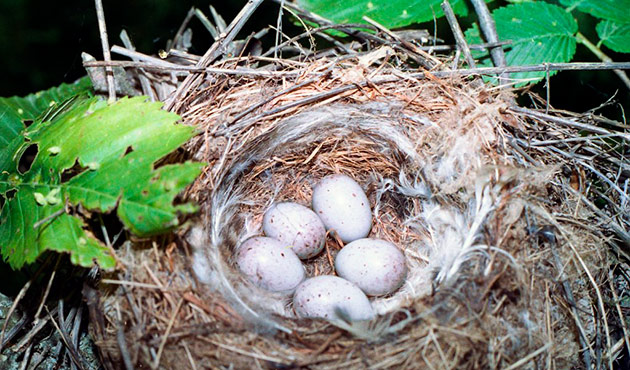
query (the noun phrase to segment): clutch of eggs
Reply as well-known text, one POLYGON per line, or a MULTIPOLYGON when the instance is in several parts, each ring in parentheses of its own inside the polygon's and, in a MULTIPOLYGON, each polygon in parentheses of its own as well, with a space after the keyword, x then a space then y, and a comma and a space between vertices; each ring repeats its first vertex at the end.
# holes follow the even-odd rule
POLYGON ((372 226, 372 216, 368 198, 359 184, 346 175, 331 175, 323 178, 313 189, 312 210, 295 202, 282 202, 273 204, 263 215, 263 230, 266 236, 249 238, 236 249, 235 259, 239 269, 251 282, 259 287, 273 292, 294 293, 293 305, 298 317, 322 318, 332 320, 359 321, 372 319, 375 315, 367 295, 376 296, 389 294, 397 290, 405 281, 407 270, 404 254, 393 244, 379 239, 367 238, 372 226), (304 280, 305 276, 304 267, 300 260, 312 258, 321 252, 325 244, 326 230, 333 232, 347 244, 335 257, 335 269, 339 276, 323 275, 304 280))

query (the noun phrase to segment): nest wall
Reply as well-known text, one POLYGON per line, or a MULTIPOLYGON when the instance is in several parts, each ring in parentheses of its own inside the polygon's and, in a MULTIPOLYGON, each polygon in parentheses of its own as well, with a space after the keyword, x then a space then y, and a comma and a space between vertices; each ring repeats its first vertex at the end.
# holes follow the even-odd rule
MULTIPOLYGON (((334 67, 334 72, 308 79, 309 73, 331 68, 329 64, 313 64, 302 70, 305 75, 290 82, 249 78, 212 77, 204 90, 187 97, 184 122, 199 127, 200 133, 186 149, 190 156, 210 164, 185 196, 201 204, 200 215, 182 237, 182 242, 165 249, 132 248, 120 253, 127 270, 123 292, 104 296, 108 338, 99 344, 114 361, 126 355, 136 362, 169 368, 185 366, 200 368, 232 367, 385 368, 467 368, 506 367, 520 363, 533 367, 579 367, 580 331, 590 338, 595 335, 588 308, 596 305, 590 275, 598 275, 607 265, 603 237, 582 221, 592 216, 566 191, 560 163, 549 156, 539 168, 526 165, 510 145, 509 135, 533 129, 520 117, 506 111, 509 97, 474 80, 428 80, 406 79, 344 91, 317 99, 309 99, 372 72, 349 61, 334 67), (355 178, 367 192, 375 217, 371 235, 394 242, 404 251, 410 272, 405 285, 394 294, 373 300, 379 317, 370 323, 332 322, 295 318, 289 297, 267 292, 248 283, 238 272, 231 258, 234 248, 248 237, 260 234, 262 214, 273 201, 293 200, 308 206, 312 187, 323 176, 340 172, 355 178), (563 298, 568 288, 581 309, 575 309, 563 298), (120 353, 120 336, 130 345, 129 354, 120 353)), ((329 237, 323 254, 306 262, 308 276, 334 273, 332 261, 341 243, 329 237)))

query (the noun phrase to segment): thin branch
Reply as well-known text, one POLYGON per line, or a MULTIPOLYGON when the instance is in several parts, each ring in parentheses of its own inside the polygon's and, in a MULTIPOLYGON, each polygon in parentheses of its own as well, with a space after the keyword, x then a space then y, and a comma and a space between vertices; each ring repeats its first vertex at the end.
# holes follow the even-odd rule
POLYGON ((116 324, 116 338, 117 342, 124 365, 126 370, 133 370, 134 368, 130 353, 129 352, 129 348, 125 338, 124 327, 122 321, 119 305, 117 301, 116 306, 117 317, 116 324))
POLYGON ((165 67, 180 66, 179 64, 175 64, 156 57, 147 55, 136 51, 130 48, 124 48, 117 45, 113 45, 111 49, 112 52, 120 55, 128 57, 135 61, 140 61, 152 64, 152 65, 161 66, 165 67))
MULTIPOLYGON (((495 23, 484 0, 471 0, 476 13, 479 19, 479 24, 487 42, 493 43, 499 41, 495 23)), ((490 52, 493 63, 496 67, 505 67, 506 65, 505 55, 502 47, 492 47, 490 52)), ((499 74, 500 83, 503 84, 508 75, 504 73, 499 74)))
POLYGON ((102 61, 100 62, 85 62, 84 66, 88 67, 109 65, 114 66, 137 68, 167 72, 173 71, 180 72, 186 75, 193 73, 204 73, 226 75, 247 76, 253 78, 268 78, 299 77, 307 75, 312 76, 322 75, 320 72, 305 74, 301 71, 277 71, 261 70, 243 67, 238 67, 235 69, 217 68, 207 67, 207 68, 192 66, 185 66, 164 62, 165 64, 156 65, 151 63, 127 61, 116 61, 106 62, 102 61))
MULTIPOLYGON (((603 62, 612 62, 612 59, 607 55, 599 48, 588 40, 584 35, 579 32, 576 35, 577 41, 581 43, 585 46, 603 62)), ((630 88, 630 79, 624 71, 620 70, 613 70, 619 77, 629 90, 630 88)))
POLYGON ((219 36, 222 31, 218 30, 217 29, 207 17, 200 9, 195 9, 194 13, 195 15, 200 21, 208 31, 215 41, 216 40, 217 40, 219 36))
MULTIPOLYGON (((147 76, 145 75, 143 70, 141 69, 138 75, 139 80, 144 94, 148 96, 152 102, 157 101, 157 98, 151 87, 151 84, 147 76)), ((131 40, 126 31, 123 29, 120 34, 120 38, 126 48, 132 51, 135 51, 135 48, 131 40)), ((139 61, 138 57, 130 57, 135 61, 139 61)))
MULTIPOLYGON (((95 0, 95 4, 97 13, 98 23, 104 60, 109 62, 111 59, 109 44, 106 27, 104 12, 102 4, 102 0, 95 0)), ((108 88, 108 92, 109 96, 108 101, 113 102, 116 98, 116 92, 114 76, 113 70, 110 66, 105 68, 106 73, 108 88)))
POLYGON ((179 40, 183 35, 185 31, 188 24, 192 18, 195 12, 195 8, 194 6, 189 9, 189 10, 178 30, 175 35, 172 41, 167 45, 167 49, 170 49, 174 47, 178 44, 179 40))
MULTIPOLYGON (((53 316, 53 312, 49 311, 47 307, 45 307, 48 313, 50 321, 53 325, 57 331, 61 338, 63 343, 66 347, 73 363, 81 370, 85 369, 82 359, 77 349, 73 345, 71 338, 66 331, 65 325, 64 324, 63 313, 60 308, 58 313, 58 317, 60 321, 60 325, 56 322, 53 316)), ((58 307, 62 307, 61 303, 58 307)), ((62 300, 59 301, 62 302, 62 300)))
MULTIPOLYGON (((241 11, 230 24, 226 30, 227 32, 220 34, 217 40, 208 50, 197 64, 197 68, 204 68, 208 66, 225 51, 225 47, 233 41, 237 34, 242 28, 249 18, 262 2, 264 0, 249 0, 241 11)), ((180 100, 187 95, 189 91, 197 88, 202 82, 202 74, 190 74, 179 86, 174 94, 165 105, 165 109, 169 111, 177 111, 184 103, 180 100)))
MULTIPOLYGON (((533 65, 502 67, 490 67, 427 72, 419 72, 406 75, 407 77, 416 78, 425 78, 427 73, 435 77, 465 76, 478 75, 492 75, 504 73, 544 71, 548 69, 552 71, 608 70, 621 69, 630 69, 630 62, 615 62, 611 63, 553 63, 533 65)), ((244 75, 255 77, 273 77, 304 76, 304 72, 284 71, 264 71, 247 68, 227 69, 192 66, 184 66, 160 60, 159 65, 148 63, 124 61, 92 61, 82 63, 86 67, 118 66, 122 67, 143 68, 149 70, 176 71, 196 73, 206 72, 219 74, 244 75)), ((375 83, 384 83, 396 81, 398 77, 389 75, 371 81, 375 83)))
POLYGON ((476 68, 476 64, 474 58, 473 58, 463 33, 460 27, 456 17, 452 9, 448 0, 444 0, 441 5, 441 6, 455 38, 457 47, 464 55, 468 64, 472 68, 476 68))
MULTIPOLYGON (((606 135, 611 134, 611 131, 592 125, 563 118, 550 115, 540 112, 535 111, 530 109, 513 106, 509 108, 512 112, 524 114, 530 117, 549 122, 553 122, 561 125, 591 132, 602 135, 606 135)), ((617 135, 627 141, 630 141, 630 135, 620 133, 617 135)))
POLYGON ((432 69, 437 65, 441 64, 439 60, 433 56, 423 50, 419 48, 414 44, 402 38, 398 35, 391 31, 387 28, 374 20, 366 16, 363 16, 363 19, 374 26, 379 30, 383 32, 402 45, 406 49, 411 52, 418 55, 423 58, 415 58, 422 65, 427 69, 432 69))
POLYGON ((152 369, 157 369, 160 363, 160 359, 167 341, 170 333, 174 324, 178 313, 181 307, 184 302, 184 298, 181 298, 178 303, 169 321, 165 332, 160 343, 157 354, 156 354, 154 363, 152 365, 152 369))

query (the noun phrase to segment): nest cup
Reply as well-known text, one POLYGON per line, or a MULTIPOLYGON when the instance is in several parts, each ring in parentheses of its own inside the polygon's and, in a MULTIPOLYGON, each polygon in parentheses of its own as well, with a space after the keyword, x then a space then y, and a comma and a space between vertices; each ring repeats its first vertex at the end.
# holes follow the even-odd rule
MULTIPOLYGON (((430 198, 430 191, 419 176, 422 160, 415 150, 415 146, 399 119, 400 104, 383 102, 357 104, 339 104, 311 109, 283 120, 242 147, 225 172, 222 180, 212 193, 208 211, 214 221, 203 230, 194 230, 212 237, 199 250, 195 258, 195 272, 200 280, 224 290, 238 292, 242 310, 253 309, 257 314, 274 313, 286 317, 294 317, 290 298, 259 289, 237 277, 232 281, 223 280, 213 268, 207 268, 208 253, 220 253, 225 265, 222 270, 230 275, 238 275, 229 256, 241 242, 254 235, 261 235, 261 217, 272 202, 293 201, 309 206, 313 187, 324 176, 340 172, 353 177, 367 190, 374 215, 374 226, 369 236, 391 241, 402 248, 423 249, 420 245, 427 236, 425 230, 407 221, 416 216, 421 208, 421 200, 430 198)), ((335 274, 332 261, 340 247, 339 242, 329 236, 324 253, 305 261, 307 275, 335 274)), ((408 255, 408 265, 412 267, 409 284, 415 286, 414 290, 428 292, 431 285, 426 270, 428 258, 411 251, 408 255)), ((385 313, 397 307, 408 290, 404 288, 390 297, 375 299, 374 305, 378 312, 385 313)))
MULTIPOLYGON (((123 333, 136 362, 155 365, 157 356, 162 367, 182 366, 182 358, 196 368, 224 366, 238 368, 288 366, 326 368, 500 367, 528 357, 543 368, 552 356, 557 367, 574 366, 581 344, 574 328, 577 321, 589 330, 589 315, 583 310, 570 311, 554 298, 559 275, 583 309, 592 305, 592 288, 575 259, 576 254, 593 274, 604 266, 603 240, 591 229, 575 219, 590 217, 585 208, 573 213, 576 200, 565 196, 559 164, 550 157, 539 167, 527 166, 505 137, 535 129, 505 110, 508 104, 498 92, 474 81, 402 79, 309 100, 313 96, 346 84, 359 67, 350 59, 326 76, 304 85, 299 78, 289 85, 254 78, 235 81, 219 76, 204 90, 187 97, 183 119, 203 131, 185 148, 191 157, 208 162, 208 168, 185 195, 201 204, 200 216, 183 236, 182 248, 123 251, 121 258, 129 266, 128 279, 143 283, 163 282, 161 293, 131 286, 137 304, 122 295, 107 295, 105 314, 113 332, 123 333), (367 193, 373 213, 371 236, 391 241, 404 252, 409 270, 404 286, 389 296, 371 298, 378 317, 370 322, 327 321, 295 318, 290 296, 268 292, 253 285, 240 274, 233 261, 234 248, 249 237, 261 234, 262 214, 275 201, 294 201, 309 206, 313 186, 324 176, 340 172, 354 178, 367 193), (154 260, 155 269, 133 262, 154 260)), ((329 235, 323 254, 305 261, 307 276, 334 274, 332 262, 341 244, 329 235)), ((116 359, 121 357, 111 339, 98 345, 116 359)), ((324 60, 308 67, 308 72, 331 67, 324 60)))

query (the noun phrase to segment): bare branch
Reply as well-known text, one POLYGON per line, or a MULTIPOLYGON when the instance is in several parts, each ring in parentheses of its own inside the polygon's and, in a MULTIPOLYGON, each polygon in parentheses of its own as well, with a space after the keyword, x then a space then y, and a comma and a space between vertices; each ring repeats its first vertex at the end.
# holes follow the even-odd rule
MULTIPOLYGON (((204 68, 208 66, 223 53, 226 46, 233 41, 237 34, 242 28, 251 15, 256 10, 263 0, 249 0, 248 2, 227 28, 225 33, 221 33, 216 41, 208 50, 197 64, 197 67, 204 68)), ((181 98, 187 95, 189 91, 194 89, 200 85, 202 80, 202 75, 198 74, 191 74, 183 81, 177 89, 174 95, 170 98, 166 104, 165 109, 171 111, 177 111, 183 103, 181 98)))
MULTIPOLYGON (((97 13, 98 23, 102 47, 104 60, 109 62, 111 59, 109 45, 103 8, 102 4, 102 0, 95 0, 95 4, 97 13)), ((115 86, 114 73, 112 67, 106 67, 106 71, 108 90, 109 97, 108 101, 113 102, 116 97, 116 90, 115 86)))
POLYGON ((476 64, 473 58, 468 45, 465 39, 456 17, 452 9, 448 0, 444 0, 441 5, 452 32, 455 38, 457 47, 464 55, 468 64, 472 68, 476 68, 476 64))
MULTIPOLYGON (((495 23, 484 0, 471 0, 479 19, 479 24, 487 42, 494 43, 499 41, 495 23)), ((493 63, 496 67, 506 67, 505 55, 502 47, 492 47, 490 52, 493 63)), ((500 83, 505 83, 502 80, 508 77, 504 72, 499 75, 500 83)))

